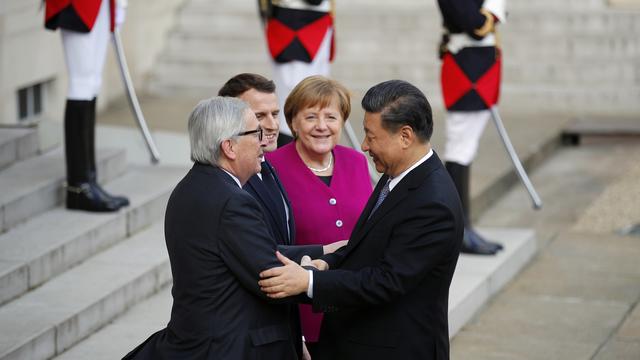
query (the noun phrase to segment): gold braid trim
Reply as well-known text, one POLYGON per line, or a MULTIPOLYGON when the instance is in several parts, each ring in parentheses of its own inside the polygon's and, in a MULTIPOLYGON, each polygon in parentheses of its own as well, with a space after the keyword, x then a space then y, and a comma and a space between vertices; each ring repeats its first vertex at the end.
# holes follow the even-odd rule
POLYGON ((331 0, 330 7, 330 13, 334 23, 334 29, 335 27, 335 0, 331 0))
POLYGON ((483 8, 481 10, 480 8, 480 13, 486 17, 486 19, 483 25, 479 28, 474 30, 474 34, 478 36, 483 37, 487 35, 493 31, 494 29, 494 18, 492 14, 487 10, 483 8))

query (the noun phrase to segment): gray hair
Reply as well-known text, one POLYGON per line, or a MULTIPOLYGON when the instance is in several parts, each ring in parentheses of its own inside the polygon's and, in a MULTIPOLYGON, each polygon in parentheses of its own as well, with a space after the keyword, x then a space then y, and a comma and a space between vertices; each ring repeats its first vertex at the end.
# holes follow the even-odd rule
POLYGON ((190 141, 191 153, 191 160, 202 163, 218 166, 220 158, 221 145, 224 140, 231 138, 244 130, 245 124, 245 115, 250 110, 247 104, 241 100, 235 98, 223 97, 214 97, 199 102, 190 114, 188 121, 188 129, 190 141))

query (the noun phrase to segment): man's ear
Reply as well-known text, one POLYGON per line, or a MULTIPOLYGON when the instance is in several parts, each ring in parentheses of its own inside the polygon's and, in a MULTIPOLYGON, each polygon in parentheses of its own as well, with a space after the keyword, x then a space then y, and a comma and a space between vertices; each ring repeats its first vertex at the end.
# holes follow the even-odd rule
POLYGON ((401 127, 400 132, 400 139, 402 143, 402 145, 406 148, 410 146, 415 140, 415 134, 413 130, 410 126, 406 125, 401 127))
POLYGON ((221 148, 222 152, 227 158, 232 159, 232 160, 236 158, 236 154, 234 146, 235 142, 230 139, 225 139, 221 144, 221 148))

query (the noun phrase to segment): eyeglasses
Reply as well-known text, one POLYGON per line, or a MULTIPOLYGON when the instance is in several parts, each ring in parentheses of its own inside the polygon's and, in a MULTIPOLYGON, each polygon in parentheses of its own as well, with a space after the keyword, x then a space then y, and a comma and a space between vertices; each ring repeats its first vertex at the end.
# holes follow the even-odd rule
POLYGON ((260 126, 259 128, 255 130, 251 130, 238 133, 236 136, 242 136, 256 134, 259 141, 262 141, 263 137, 263 130, 260 126))

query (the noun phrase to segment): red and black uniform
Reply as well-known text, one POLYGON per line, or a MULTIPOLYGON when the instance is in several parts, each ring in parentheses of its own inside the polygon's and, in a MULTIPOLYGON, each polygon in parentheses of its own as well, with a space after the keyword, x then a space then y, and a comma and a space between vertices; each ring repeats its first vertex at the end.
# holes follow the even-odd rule
MULTIPOLYGON (((329 0, 262 0, 260 3, 268 49, 273 62, 273 79, 276 85, 276 90, 281 110, 291 90, 301 81, 308 76, 315 75, 329 76, 330 64, 334 57, 334 31, 333 2, 329 0)), ((284 117, 284 112, 280 112, 279 123, 281 136, 277 139, 280 146, 291 140, 292 135, 284 117)))
MULTIPOLYGON (((333 18, 331 12, 319 10, 318 8, 324 1, 298 1, 301 5, 308 4, 308 6, 292 6, 290 1, 273 1, 265 29, 269 51, 274 61, 278 63, 285 63, 295 60, 309 63, 315 58, 326 34, 333 26, 333 18)), ((333 60, 334 50, 334 37, 332 33, 330 60, 333 60)))
POLYGON ((446 109, 452 111, 470 111, 487 109, 498 103, 500 86, 501 68, 501 54, 496 45, 494 32, 490 32, 483 36, 479 35, 477 30, 482 28, 488 19, 480 11, 485 0, 438 0, 442 15, 445 32, 444 37, 441 79, 442 90, 446 109))
POLYGON ((442 15, 444 31, 440 52, 442 58, 441 83, 444 102, 447 112, 446 126, 445 165, 457 188, 465 214, 465 229, 462 252, 488 255, 493 254, 502 249, 502 245, 484 240, 471 226, 469 185, 471 164, 476 155, 480 137, 491 115, 489 108, 497 104, 499 98, 501 71, 501 53, 497 43, 495 24, 504 21, 504 0, 437 0, 442 15))
MULTIPOLYGON (((91 32, 100 10, 102 0, 46 0, 45 17, 45 27, 51 30, 55 30, 59 28, 81 32, 91 32)), ((110 27, 112 32, 115 25, 115 0, 109 0, 110 27)))
POLYGON ((65 153, 67 176, 67 187, 66 206, 70 209, 98 212, 111 212, 129 204, 128 198, 118 196, 112 196, 104 191, 97 181, 95 158, 95 139, 96 101, 102 82, 102 75, 110 34, 118 23, 124 19, 124 7, 116 7, 115 0, 45 0, 45 27, 51 30, 60 29, 68 75, 68 87, 64 118, 65 136, 65 153))

